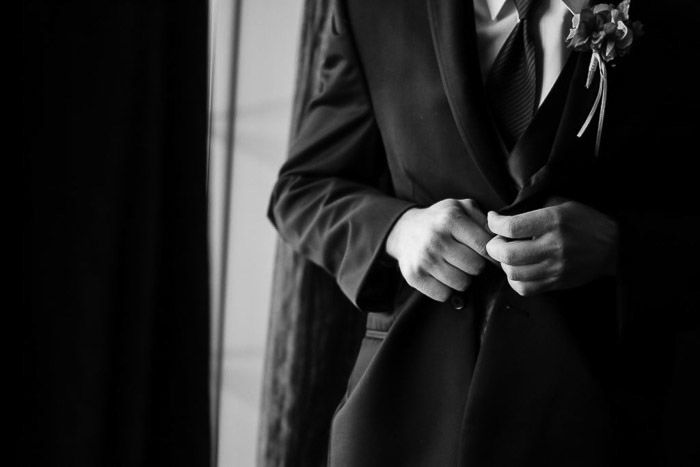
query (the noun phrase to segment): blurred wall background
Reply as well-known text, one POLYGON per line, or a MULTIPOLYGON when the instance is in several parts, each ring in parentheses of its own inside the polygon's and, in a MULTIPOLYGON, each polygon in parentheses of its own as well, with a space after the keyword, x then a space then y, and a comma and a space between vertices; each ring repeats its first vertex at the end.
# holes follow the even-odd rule
POLYGON ((267 203, 278 170, 285 158, 289 132, 303 0, 211 0, 212 110, 209 173, 210 205, 210 238, 212 269, 213 335, 219 337, 221 353, 214 352, 213 369, 221 384, 220 393, 213 398, 218 415, 218 465, 230 467, 254 466, 259 419, 263 361, 268 320, 276 235, 266 216, 267 203))

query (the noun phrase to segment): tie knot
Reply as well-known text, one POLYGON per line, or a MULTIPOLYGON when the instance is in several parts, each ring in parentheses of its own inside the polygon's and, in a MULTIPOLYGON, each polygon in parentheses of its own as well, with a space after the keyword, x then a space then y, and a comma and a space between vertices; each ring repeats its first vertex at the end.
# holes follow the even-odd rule
POLYGON ((520 19, 525 19, 528 15, 530 11, 531 7, 537 0, 513 0, 515 4, 520 19))

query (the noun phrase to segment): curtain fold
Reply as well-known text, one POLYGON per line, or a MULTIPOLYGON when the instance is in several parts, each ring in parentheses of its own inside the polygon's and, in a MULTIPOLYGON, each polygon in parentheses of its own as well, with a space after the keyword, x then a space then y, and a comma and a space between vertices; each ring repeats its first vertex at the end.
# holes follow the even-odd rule
MULTIPOLYGON (((333 279, 324 271, 279 241, 277 247, 264 375, 258 453, 258 465, 267 467, 280 466, 312 467, 325 465, 330 424, 335 409, 343 396, 365 327, 365 318, 342 293, 333 279)), ((329 11, 330 0, 305 0, 298 60, 297 80, 291 127, 291 138, 298 131, 301 119, 315 87, 324 27, 329 11)))
POLYGON ((23 235, 23 302, 31 325, 25 337, 23 369, 28 401, 22 436, 31 447, 25 465, 116 466, 209 466, 210 459, 209 394, 209 329, 206 213, 207 101, 207 44, 208 14, 206 2, 164 1, 28 1, 23 4, 23 59, 24 167, 30 207, 23 235))

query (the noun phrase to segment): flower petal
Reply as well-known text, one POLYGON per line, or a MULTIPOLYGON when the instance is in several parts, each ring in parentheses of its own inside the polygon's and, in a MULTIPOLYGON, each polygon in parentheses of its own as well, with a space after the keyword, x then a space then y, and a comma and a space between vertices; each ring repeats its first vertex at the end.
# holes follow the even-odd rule
POLYGON ((629 20, 629 16, 630 0, 624 0, 619 3, 619 4, 617 8, 620 12, 621 18, 619 18, 623 21, 627 21, 629 20))
POLYGON ((595 15, 590 8, 585 8, 587 9, 582 10, 580 14, 578 15, 580 23, 588 27, 594 27, 596 23, 595 15))
POLYGON ((598 4, 593 7, 593 13, 597 15, 599 13, 608 11, 612 9, 612 6, 609 4, 598 4))
POLYGON ((616 23, 619 19, 620 15, 620 11, 617 9, 613 8, 611 11, 611 21, 616 23))
POLYGON ((572 18, 572 27, 573 29, 577 29, 579 26, 581 19, 581 15, 579 14, 574 14, 572 18))
POLYGON ((620 40, 625 39, 628 34, 629 34, 629 30, 626 25, 622 21, 618 21, 617 24, 616 36, 618 40, 620 40))

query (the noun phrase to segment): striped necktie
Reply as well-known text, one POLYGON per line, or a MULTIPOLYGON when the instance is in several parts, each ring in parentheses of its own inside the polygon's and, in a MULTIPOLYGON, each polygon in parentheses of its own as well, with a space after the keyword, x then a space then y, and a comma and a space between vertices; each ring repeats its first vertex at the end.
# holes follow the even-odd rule
POLYGON ((486 91, 497 126, 509 152, 530 124, 536 109, 536 57, 535 46, 528 20, 528 15, 536 0, 513 0, 516 6, 520 20, 509 36, 499 52, 490 71, 486 81, 486 91))

